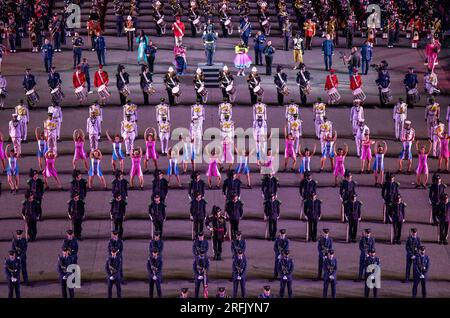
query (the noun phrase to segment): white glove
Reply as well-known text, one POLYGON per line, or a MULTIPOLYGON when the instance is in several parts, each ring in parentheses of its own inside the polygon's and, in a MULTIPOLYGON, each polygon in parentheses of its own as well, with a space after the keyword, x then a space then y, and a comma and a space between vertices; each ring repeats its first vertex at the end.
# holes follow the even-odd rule
POLYGON ((330 275, 329 278, 330 280, 334 280, 334 276, 332 275, 330 275))
POLYGON ((153 280, 157 280, 157 276, 155 274, 153 277, 153 280))
POLYGON ((241 276, 237 276, 237 280, 241 280, 241 276))
POLYGON ((11 282, 15 283, 16 281, 17 283, 17 279, 13 277, 11 277, 11 282))
POLYGON ((114 280, 114 277, 112 276, 109 277, 110 280, 114 280))
POLYGON ((423 274, 419 276, 421 277, 419 278, 424 279, 425 278, 423 274))
POLYGON ((199 278, 197 279, 202 280, 203 278, 203 276, 201 275, 197 277, 199 278))
POLYGON ((277 259, 279 259, 277 260, 281 259, 281 255, 278 255, 277 259))
POLYGON ((283 280, 287 280, 287 276, 283 276, 283 280))

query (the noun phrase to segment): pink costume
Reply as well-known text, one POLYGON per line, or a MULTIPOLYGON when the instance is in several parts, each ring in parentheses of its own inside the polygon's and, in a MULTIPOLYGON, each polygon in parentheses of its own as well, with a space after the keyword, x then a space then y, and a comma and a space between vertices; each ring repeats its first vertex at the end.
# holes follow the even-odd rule
POLYGON ((211 177, 215 176, 214 177, 220 176, 220 173, 218 167, 217 158, 210 158, 210 161, 206 175, 211 177))
POLYGON ((370 160, 372 159, 371 146, 370 142, 364 143, 364 141, 362 145, 361 160, 370 160))
POLYGON ((49 177, 54 176, 52 177, 57 177, 57 171, 55 168, 55 159, 47 158, 46 159, 46 166, 44 171, 43 174, 45 177, 49 177))
POLYGON ((156 160, 158 157, 155 146, 156 142, 155 140, 150 140, 152 141, 146 141, 146 160, 150 160, 151 159, 156 160))
POLYGON ((443 158, 447 159, 450 157, 449 144, 449 139, 447 138, 441 137, 440 140, 440 157, 443 158))
POLYGON ((437 66, 438 62, 438 54, 441 48, 441 45, 439 41, 435 40, 434 45, 433 43, 429 43, 426 47, 425 51, 427 59, 427 68, 428 68, 433 70, 436 64, 437 66))
POLYGON ((234 157, 232 149, 232 143, 226 142, 224 140, 223 145, 223 147, 222 162, 232 164, 234 161, 234 157))
POLYGON ((285 158, 295 158, 294 144, 294 140, 286 138, 285 141, 285 158))
POLYGON ((428 168, 427 159, 428 155, 426 154, 419 154, 418 157, 418 162, 419 160, 418 166, 416 170, 416 174, 428 174, 428 168))
POLYGON ((132 177, 137 176, 141 176, 143 175, 141 167, 141 156, 139 155, 137 156, 132 156, 132 165, 130 173, 131 178, 132 177))
POLYGON ((273 162, 273 156, 268 156, 267 155, 266 160, 262 165, 261 173, 266 174, 272 174, 276 171, 274 171, 273 162))
POLYGON ((85 159, 86 159, 86 154, 84 148, 84 141, 74 141, 75 145, 74 160, 85 159))
POLYGON ((0 160, 4 160, 6 158, 5 153, 3 147, 3 141, 0 141, 0 160))
POLYGON ((342 176, 343 178, 345 171, 344 163, 345 159, 345 156, 343 156, 337 155, 335 161, 336 159, 334 170, 334 176, 342 176))

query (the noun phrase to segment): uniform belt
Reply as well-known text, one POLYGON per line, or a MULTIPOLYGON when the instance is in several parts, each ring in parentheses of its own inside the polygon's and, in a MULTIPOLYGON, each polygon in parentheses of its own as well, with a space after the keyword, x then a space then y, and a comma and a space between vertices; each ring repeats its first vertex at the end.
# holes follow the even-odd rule
POLYGON ((208 44, 214 44, 214 41, 206 41, 203 43, 208 44))

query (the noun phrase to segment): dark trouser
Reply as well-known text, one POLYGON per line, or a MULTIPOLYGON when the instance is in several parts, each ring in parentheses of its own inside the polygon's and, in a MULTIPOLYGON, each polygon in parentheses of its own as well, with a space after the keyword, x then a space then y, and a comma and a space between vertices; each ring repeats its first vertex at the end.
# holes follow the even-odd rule
POLYGON ((81 63, 81 59, 82 53, 81 49, 74 49, 73 52, 73 62, 74 62, 73 66, 75 69, 77 65, 81 63))
POLYGON ((381 88, 377 89, 379 90, 379 97, 380 105, 384 106, 385 105, 386 105, 388 101, 384 99, 386 98, 383 97, 382 91, 381 93, 381 88))
POLYGON ((411 266, 413 266, 413 261, 414 261, 411 257, 413 256, 409 254, 407 254, 406 259, 405 280, 408 281, 410 278, 411 266))
POLYGON ((317 228, 318 220, 316 219, 310 219, 308 220, 309 234, 309 239, 315 242, 316 240, 317 242, 317 228))
POLYGON ((215 255, 220 256, 221 256, 222 250, 222 248, 223 240, 219 239, 215 236, 213 238, 213 248, 215 255))
POLYGON ((118 232, 118 236, 121 240, 123 236, 123 219, 115 219, 114 218, 113 223, 114 230, 118 232))
POLYGON ((162 29, 157 23, 156 26, 157 36, 160 37, 162 36, 162 29))
POLYGON ((53 41, 54 49, 56 50, 60 50, 61 44, 61 34, 60 32, 56 32, 53 37, 53 41))
POLYGON ((175 97, 172 93, 171 89, 167 89, 168 97, 170 106, 174 106, 175 104, 175 97))
POLYGON ((27 220, 27 233, 28 237, 31 241, 35 241, 36 240, 37 232, 37 221, 35 220, 27 220))
POLYGON ((318 265, 318 279, 322 279, 322 275, 323 267, 324 256, 320 255, 319 254, 318 265))
POLYGON ((358 279, 362 279, 364 275, 365 267, 364 268, 365 262, 365 257, 366 259, 365 253, 361 253, 363 254, 360 254, 359 265, 358 275, 358 279))
POLYGON ((279 260, 278 256, 280 255, 275 255, 274 268, 274 278, 277 278, 279 276, 278 273, 278 266, 279 260))
POLYGON ((328 71, 332 66, 332 55, 324 55, 324 60, 325 70, 328 71))
POLYGON ((255 46, 254 50, 255 56, 255 65, 262 65, 262 50, 259 46, 255 46))
POLYGON ((225 88, 220 89, 222 90, 223 99, 225 99, 226 97, 227 102, 230 102, 230 98, 228 93, 227 92, 225 88))
POLYGON ((302 89, 300 87, 300 92, 301 104, 302 106, 306 106, 307 100, 307 95, 305 94, 304 93, 302 89))
POLYGON ((10 51, 15 51, 16 49, 16 35, 11 34, 10 33, 9 38, 10 51))
POLYGON ((199 280, 196 276, 195 281, 195 298, 199 298, 199 295, 200 285, 202 285, 204 289, 205 285, 205 279, 201 279, 199 280))
POLYGON ((112 298, 112 291, 113 285, 116 285, 117 294, 117 298, 121 298, 121 283, 120 279, 118 279, 110 280, 108 276, 108 298, 112 298))
POLYGON ((28 283, 27 263, 26 255, 20 257, 21 267, 22 275, 24 283, 28 283))
POLYGON ((19 280, 13 283, 9 278, 8 283, 8 291, 9 289, 8 298, 11 299, 12 299, 14 295, 14 291, 15 292, 16 298, 21 298, 20 295, 20 282, 19 280))
POLYGON ((413 298, 416 298, 417 296, 417 289, 419 284, 421 284, 422 293, 422 297, 425 298, 426 298, 427 293, 426 288, 426 279, 422 279, 419 277, 414 277, 413 288, 412 292, 413 298))
POLYGON ((50 58, 44 58, 44 64, 45 70, 48 74, 49 73, 52 66, 52 59, 50 58))
POLYGON ((197 235, 198 237, 198 233, 202 232, 204 227, 204 219, 194 219, 194 223, 193 224, 194 228, 193 229, 196 237, 197 235))
POLYGON ((81 237, 82 229, 82 219, 73 219, 72 222, 72 226, 74 233, 74 235, 76 238, 80 238, 81 237))
POLYGON ((233 241, 236 237, 236 234, 239 230, 239 220, 234 220, 230 219, 231 235, 233 241))
POLYGON ((352 240, 356 240, 358 224, 358 220, 354 220, 350 219, 349 222, 349 239, 352 240))
POLYGON ((94 34, 90 36, 91 38, 91 48, 94 49, 95 47, 95 43, 96 35, 94 34))
POLYGON ((196 37, 197 33, 195 26, 191 21, 190 23, 191 27, 192 37, 196 37))
POLYGON ((105 51, 104 49, 102 50, 98 50, 96 51, 97 55, 98 61, 99 64, 106 65, 105 56, 105 51))
POLYGON ((248 44, 249 36, 247 35, 248 36, 244 35, 243 34, 242 39, 244 43, 244 45, 248 47, 248 44))
MULTIPOLYGON (((371 288, 368 287, 365 281, 364 282, 364 297, 367 298, 369 297, 370 292, 371 288)), ((373 297, 376 298, 378 297, 378 288, 374 287, 372 289, 373 293, 373 297)))
POLYGON ((133 51, 134 47, 134 32, 132 31, 128 31, 127 33, 126 31, 127 39, 127 51, 133 51))
POLYGON ((126 104, 126 101, 127 97, 121 93, 119 93, 120 101, 120 103, 122 106, 126 104))
POLYGON ((154 288, 156 284, 156 287, 158 298, 161 298, 162 296, 161 287, 161 283, 159 278, 158 277, 155 281, 152 276, 151 278, 150 276, 149 283, 149 296, 150 298, 154 298, 154 288))
POLYGON ((159 232, 161 237, 162 237, 163 231, 163 221, 161 220, 154 220, 153 222, 154 230, 155 232, 159 232))
POLYGON ((68 288, 67 285, 67 279, 62 279, 61 277, 61 284, 62 298, 68 298, 68 295, 70 298, 74 298, 74 288, 68 288))
POLYGON ((88 92, 91 91, 91 85, 90 76, 88 76, 85 74, 86 75, 86 79, 87 87, 88 92))
POLYGON ((252 89, 249 89, 250 93, 251 102, 252 106, 254 104, 256 104, 257 100, 257 96, 253 91, 252 89))
POLYGON ((369 66, 369 62, 371 61, 363 59, 362 60, 362 74, 366 75, 368 74, 369 66))
POLYGON ((273 56, 271 56, 265 55, 266 69, 266 75, 272 75, 272 66, 273 56))
POLYGON ((123 16, 116 16, 116 33, 117 37, 121 37, 122 36, 123 24, 123 16))
POLYGON ((207 65, 211 65, 213 64, 213 60, 214 50, 213 48, 207 48, 209 49, 205 49, 205 53, 207 62, 207 65))
POLYGON ((448 232, 449 228, 449 222, 440 222, 439 225, 439 240, 440 242, 444 242, 447 241, 448 232))
POLYGON ((388 34, 388 46, 393 46, 395 39, 395 32, 391 30, 390 30, 388 34))
POLYGON ((311 50, 312 37, 306 36, 305 41, 306 49, 311 50))
POLYGON ((284 95, 280 93, 280 91, 277 87, 277 98, 278 104, 279 106, 283 106, 284 102, 284 95))
POLYGON ((394 242, 400 242, 401 238, 401 234, 402 226, 403 222, 399 221, 397 222, 393 222, 393 226, 394 242))
POLYGON ((285 51, 289 51, 289 41, 290 37, 288 36, 284 36, 284 49, 285 51))
POLYGON ((246 279, 243 277, 241 277, 241 280, 235 279, 233 279, 233 298, 237 298, 238 292, 238 288, 240 284, 241 290, 241 294, 242 298, 245 298, 246 296, 246 279))
POLYGON ((353 44, 353 32, 352 32, 348 30, 347 31, 346 38, 347 44, 347 48, 350 49, 352 48, 353 44))
POLYGON ((438 211, 438 202, 434 203, 433 201, 431 205, 432 211, 432 224, 436 226, 437 224, 438 226, 438 221, 437 217, 438 211))
POLYGON ((147 55, 147 62, 150 74, 151 73, 155 72, 154 71, 154 66, 155 56, 147 55))
POLYGON ((336 298, 336 280, 334 279, 332 280, 328 278, 324 280, 323 291, 323 298, 327 298, 328 292, 328 288, 331 283, 331 290, 332 298, 336 298))
POLYGON ((222 37, 224 38, 228 38, 228 30, 223 22, 221 22, 220 25, 221 25, 222 33, 223 34, 222 37))
POLYGON ((269 222, 268 224, 269 236, 271 240, 275 240, 277 231, 277 219, 269 218, 268 221, 269 222))
POLYGON ((292 298, 292 281, 290 280, 283 280, 283 277, 281 277, 280 280, 280 289, 279 296, 280 298, 284 298, 284 296, 286 285, 287 287, 288 293, 288 297, 291 298, 292 298))
POLYGON ((143 90, 144 105, 149 105, 149 94, 144 91, 143 90))

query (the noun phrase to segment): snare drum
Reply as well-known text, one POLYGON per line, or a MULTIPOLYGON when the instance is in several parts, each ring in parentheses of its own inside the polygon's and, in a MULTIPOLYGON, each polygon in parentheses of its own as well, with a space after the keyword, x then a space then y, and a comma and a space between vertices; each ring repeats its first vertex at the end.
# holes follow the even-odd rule
POLYGON ((120 94, 121 94, 126 97, 130 95, 130 91, 127 85, 124 85, 120 91, 119 90, 120 94))
POLYGON ((60 87, 58 87, 52 90, 51 91, 52 100, 58 103, 61 101, 63 96, 61 91, 60 87))
POLYGON ((352 95, 353 93, 353 97, 354 101, 356 99, 361 99, 359 100, 364 101, 366 98, 366 96, 361 87, 359 87, 354 90, 353 89, 352 95))
POLYGON ((225 89, 226 91, 229 95, 234 95, 234 94, 236 91, 236 89, 233 84, 228 85, 225 89))
POLYGON ((413 88, 413 89, 408 90, 408 95, 417 95, 418 93, 418 92, 417 88, 413 88))
POLYGON ((200 17, 196 18, 194 21, 193 19, 193 23, 196 27, 197 24, 199 24, 200 20, 200 17))
POLYGON ((161 18, 158 20, 157 19, 157 24, 160 25, 164 23, 164 18, 163 17, 161 18))
POLYGON ((227 19, 224 23, 224 24, 227 28, 231 23, 231 19, 229 19, 231 18, 227 19))
POLYGON ((386 101, 391 101, 392 99, 391 91, 389 87, 385 87, 387 88, 381 88, 381 95, 385 102, 386 101))
POLYGON ((335 103, 339 101, 341 97, 336 87, 333 87, 327 91, 327 93, 331 102, 335 103))
POLYGON ((197 92, 200 96, 204 96, 207 95, 208 92, 204 85, 201 85, 197 91, 197 92))
POLYGON ((264 27, 268 24, 269 20, 270 19, 267 19, 262 22, 262 26, 264 27))
POLYGON ((0 97, 2 98, 6 98, 7 96, 7 90, 3 88, 0 88, 0 97))
POLYGON ((181 95, 180 86, 178 85, 174 87, 173 86, 172 91, 171 89, 173 95, 177 97, 181 95))
POLYGON ((37 93, 36 93, 34 89, 32 89, 26 92, 26 96, 29 102, 34 105, 35 104, 39 101, 39 97, 37 93))
POLYGON ((144 92, 145 92, 149 95, 151 95, 155 93, 156 91, 156 89, 151 85, 153 84, 147 84, 144 86, 144 90, 143 88, 144 92))
POLYGON ((257 85, 253 90, 253 91, 256 95, 261 96, 265 93, 264 92, 263 88, 259 85, 257 85))
POLYGON ((105 99, 109 97, 110 95, 111 97, 111 95, 107 89, 106 85, 104 84, 100 86, 99 86, 97 91, 100 98, 105 99))
POLYGON ((76 88, 74 92, 76 96, 80 101, 86 99, 87 95, 87 93, 84 87, 82 86, 80 86, 76 88))

